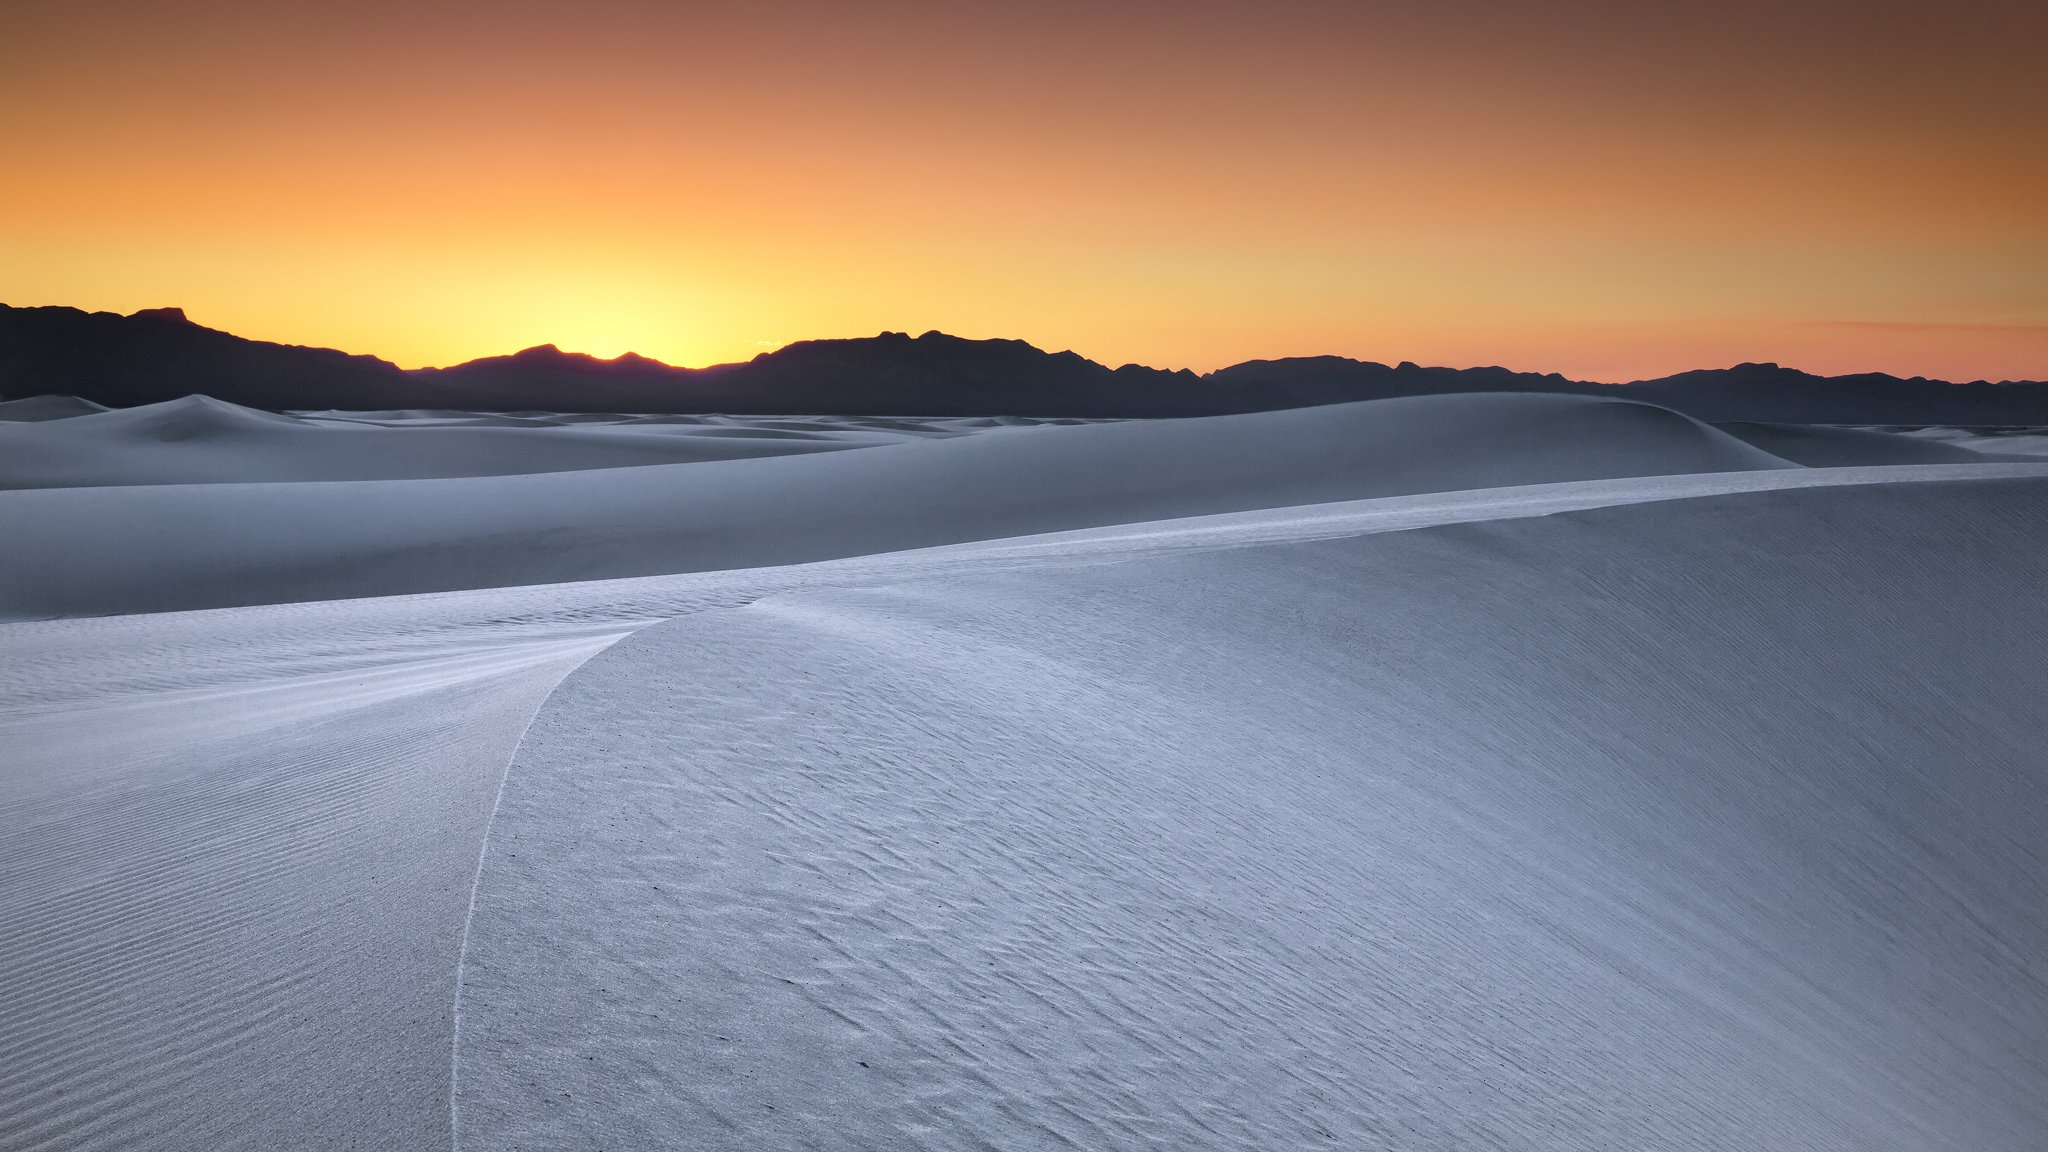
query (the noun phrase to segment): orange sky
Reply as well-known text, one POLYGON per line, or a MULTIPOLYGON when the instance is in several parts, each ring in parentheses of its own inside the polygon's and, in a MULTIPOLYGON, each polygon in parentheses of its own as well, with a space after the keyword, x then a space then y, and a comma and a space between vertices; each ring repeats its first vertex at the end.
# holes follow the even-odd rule
POLYGON ((109 3, 75 0, 9 13, 0 45, 0 301, 117 310, 180 304, 199 322, 247 335, 439 365, 545 342, 606 356, 630 349, 683 365, 742 359, 794 339, 936 328, 968 336, 1014 336, 1107 361, 1205 369, 1252 357, 1324 353, 1462 365, 1490 363, 1611 380, 1766 358, 1819 371, 2048 378, 2048 86, 2039 78, 2048 4, 1796 0, 1780 3, 1309 2, 761 3, 109 3))

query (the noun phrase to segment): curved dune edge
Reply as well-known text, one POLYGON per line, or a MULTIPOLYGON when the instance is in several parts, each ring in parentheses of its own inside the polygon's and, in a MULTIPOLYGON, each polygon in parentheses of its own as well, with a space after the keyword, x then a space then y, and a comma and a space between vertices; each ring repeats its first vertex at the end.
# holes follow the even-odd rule
POLYGON ((508 776, 534 720, 561 685, 587 663, 621 640, 629 638, 634 632, 626 632, 564 669, 527 715, 499 773, 489 812, 485 819, 469 887, 469 899, 463 916, 451 989, 453 993, 449 1013, 449 1065, 447 1103, 450 1148, 460 1148, 458 1099, 461 1058, 461 991, 470 922, 474 914, 477 889, 489 850, 490 829, 495 822, 508 776))
MULTIPOLYGON (((223 618, 139 619, 119 635, 147 646, 87 642, 69 650, 104 696, 36 701, 18 681, 35 673, 11 668, 0 738, 10 751, 0 796, 9 824, 0 844, 11 883, 0 895, 0 1034, 0 1147, 328 1148, 352 1139, 382 1147, 445 1143, 453 976, 481 839, 516 739, 560 677, 608 638, 574 625, 523 638, 496 637, 403 654, 390 645, 420 638, 402 622, 382 635, 370 612, 311 605, 271 613, 267 629, 223 618), (154 681, 208 676, 213 682, 167 689, 154 681), (282 673, 278 655, 325 665, 282 673)), ((44 624, 14 650, 28 662, 65 627, 44 624)))
MULTIPOLYGON (((1004 748, 1041 748, 1055 725, 1075 716, 1111 753, 1053 737, 1051 753, 1079 756, 1085 763, 1158 763, 1146 740, 1163 740, 1178 754, 1215 761, 1209 745, 1246 757, 1274 746, 1337 770, 1347 761, 1344 749, 1300 743, 1314 726, 1287 726, 1204 688, 1137 739, 1092 710, 1090 692, 1116 694, 1116 679, 1101 674, 1127 669, 1128 648, 1087 648, 1101 634, 1124 643, 1113 621, 1156 621, 1141 647, 1173 634, 1177 642, 1207 616, 1190 615, 1187 603, 1232 572, 1309 588, 1327 583, 1293 565, 1314 552, 1318 562, 1378 577, 1389 550, 1408 568, 1405 589, 1415 624, 1445 630, 1432 645, 1409 651, 1412 659, 1438 655, 1437 673, 1461 684, 1534 683, 1527 676, 1502 676, 1528 655, 1460 629, 1459 620, 1516 633, 1521 643, 1541 646, 1572 635, 1571 612, 1544 611, 1544 597, 1515 582, 1562 566, 1565 576, 1585 576, 1583 560, 1602 556, 1602 544, 1627 553, 1600 567, 1594 587, 1611 593, 1641 576, 1628 562, 1666 556, 1706 560, 1732 533, 1745 544, 1727 569, 1705 579, 1729 594, 1737 594, 1759 563, 1788 561, 1806 575, 1858 581, 1858 549, 1915 567, 1915 588, 1925 590, 1958 562, 1959 549, 1902 549, 1901 536, 1940 537, 1945 525, 1968 525, 1969 517, 2002 516, 2006 526, 2041 531, 2039 482, 1956 482, 1955 484, 1820 488, 1698 499, 1651 510, 1630 505, 1553 517, 1538 527, 1521 521, 1469 521, 1461 526, 1369 539, 1324 540, 1152 558, 1134 564, 921 577, 906 571, 901 580, 868 590, 789 591, 748 609, 720 609, 652 626, 586 662, 554 687, 514 751, 478 869, 457 998, 478 998, 472 1009, 458 1009, 451 1104, 457 1147, 492 1148, 519 1141, 554 1147, 574 1139, 632 1148, 688 1140, 693 1147, 774 1146, 820 1135, 902 1139, 905 1132, 932 1134, 942 1145, 966 1132, 1009 1146, 1050 1145, 1061 1128, 1082 1144, 1121 1146, 1142 1138, 1115 1125, 1157 1118, 1178 1146, 1241 1146, 1241 1140, 1390 1139, 1403 1148, 1438 1148, 1480 1136, 1534 1138, 1570 1126, 1580 1148, 1619 1148, 1687 1138, 1830 1148, 2029 1148, 2048 1132, 2048 1118, 2027 1101, 2028 1086, 1988 1072, 1990 1053, 2017 1059, 2048 1013, 2004 968, 2048 944, 2044 923, 2014 910, 2035 906, 2009 892, 1971 892, 1977 915, 1991 903, 2012 945, 1994 956, 1947 955, 1944 932, 1968 936, 1970 924, 1949 924, 1955 911, 1915 876, 1926 861, 1877 861, 1925 904, 1912 904, 1919 920, 1904 925, 1919 958, 1949 966, 1932 982, 1915 982, 1903 1003, 1884 1007, 1884 996, 1815 999, 1812 963, 1835 965, 1850 989, 1883 980, 1853 948, 1856 926, 1824 911, 1840 890, 1795 894, 1770 905, 1762 925, 1743 946, 1743 935, 1713 935, 1714 913, 1691 920, 1704 889, 1688 884, 1689 869, 1701 867, 1725 881, 1763 882, 1763 867, 1818 835, 1825 849, 1867 854, 1878 841, 1863 827, 1833 828, 1771 813, 1783 804, 1758 804, 1761 793, 1724 793, 1706 776, 1687 783, 1689 801, 1719 807, 1766 830, 1764 863, 1753 866, 1722 850, 1748 841, 1719 826, 1676 829, 1673 858, 1654 862, 1646 879, 1619 865, 1643 865, 1616 847, 1639 833, 1622 823, 1592 821, 1573 807, 1534 803, 1511 775, 1491 775, 1460 795, 1428 795, 1426 773, 1375 783, 1385 801, 1422 801, 1430 816, 1471 818, 1447 830, 1464 850, 1485 855, 1502 825, 1526 831, 1570 821, 1588 835, 1587 847, 1546 856, 1537 839, 1521 850, 1542 860, 1495 854, 1483 861, 1494 888, 1451 895, 1488 903, 1485 916, 1467 906, 1445 906, 1444 893, 1400 870, 1409 855, 1390 855, 1369 872, 1379 881, 1406 883, 1401 907, 1422 918, 1445 918, 1464 943, 1486 939, 1492 916, 1514 911, 1500 893, 1535 880, 1571 887, 1571 897, 1547 911, 1581 912, 1592 919, 1564 931, 1592 941, 1596 965, 1567 962, 1567 977, 1523 982, 1542 1010, 1519 1026, 1474 1016, 1473 1004, 1441 995, 1424 1017, 1456 1019, 1504 1041, 1497 1062, 1530 1064, 1519 1087, 1488 1079, 1474 1052, 1442 1037, 1404 1037, 1420 1046, 1392 1061, 1389 1073, 1408 1068, 1410 1098, 1385 1095, 1358 1082, 1330 1082, 1308 1097, 1275 1068, 1257 1085, 1231 1080, 1211 1054, 1199 1068, 1222 1082, 1207 1082, 1184 1098, 1146 1069, 1132 1029, 1174 1052, 1174 1083, 1188 1075, 1188 1044, 1201 1029, 1175 1031, 1172 1019, 1117 1016, 1127 1005, 1109 985, 1083 991, 1074 1010, 1098 1014, 1083 1038, 1064 1030, 1058 1014, 982 1021, 1005 1033, 1025 1056, 965 1048, 961 1022, 920 1025, 920 1019, 963 1000, 956 993, 994 984, 943 984, 975 973, 969 961, 988 959, 1008 975, 1058 976, 1047 964, 1033 970, 1028 948, 982 954, 960 943, 1007 924, 937 892, 991 892, 986 883, 926 883, 918 836, 863 838, 865 858, 817 820, 748 825, 751 836, 696 854, 685 871, 673 866, 697 848, 682 832, 702 834, 709 826, 687 821, 711 800, 727 809, 762 794, 763 785, 719 790, 719 777, 697 761, 709 755, 730 771, 757 771, 762 765, 741 752, 771 733, 776 747, 839 757, 863 728, 880 718, 886 731, 876 737, 955 738, 963 715, 973 715, 983 736, 967 735, 946 763, 973 763, 973 756, 1004 756, 1004 748), (1532 1073, 1559 1045, 1611 1033, 1594 1012, 1586 1034, 1561 1014, 1585 989, 1580 983, 1619 969, 1628 979, 1602 990, 1622 1003, 1624 1059, 1672 1075, 1662 1082, 1629 1082, 1662 1102, 1615 1115, 1608 1081, 1532 1073), (761 867, 763 836, 804 829, 812 838, 787 848, 783 861, 823 861, 826 870, 840 867, 841 902, 808 902, 761 867), (1245 1127, 1239 1117, 1206 1113, 1189 1096, 1254 1110, 1270 1098, 1303 1107, 1303 1128, 1245 1127), (1476 1073, 1494 1109, 1432 1098, 1422 1067, 1476 1073), (1811 518, 1783 513, 1819 506, 1830 532, 1856 525, 1855 502, 1876 499, 1914 512, 1905 522, 1862 514, 1862 531, 1846 544, 1812 530, 1811 518), (713 1038, 681 1035, 674 1025, 650 1025, 651 1013, 672 991, 686 995, 686 1009, 669 1013, 725 1029, 713 1038), (1063 1072, 1102 1059, 1108 1083, 1129 1081, 1128 1098, 1092 1095, 1063 1072), (1778 515, 1777 534, 1799 547, 1761 547, 1743 536, 1743 518, 1756 508, 1778 515), (837 922, 848 934, 826 949, 837 961, 808 969, 789 947, 818 945, 817 930, 837 922), (585 770, 628 765, 644 789, 630 804, 612 804, 604 774, 585 770), (929 695, 958 704, 984 690, 979 711, 891 714, 891 707, 929 695), (1487 665, 1471 669, 1444 662, 1444 636, 1455 636, 1486 651, 1487 665), (2003 1002, 2012 1010, 2003 1023, 1948 1002, 1938 988, 1962 988, 1971 1002, 2003 1002), (1896 1065, 1892 1038, 1897 1028, 1944 1057, 1896 1065), (847 918, 902 891, 929 901, 848 925, 847 918), (1495 583, 1495 614, 1447 574, 1482 574, 1495 583), (666 768, 688 778, 688 804, 659 804, 664 788, 653 773, 666 768), (1019 702, 1036 690, 1052 699, 1037 726, 1017 721, 1019 702), (1734 1059, 1736 1080, 1711 1081, 1691 1096, 1682 1087, 1734 1059), (1762 988, 1755 1003, 1729 998, 1726 973, 1762 988), (1701 1030, 1693 1014, 1766 1047, 1768 1053, 1701 1030), (1669 940, 1648 908, 1672 907, 1682 930, 1669 940), (1511 812, 1469 817, 1498 797, 1493 790, 1507 784, 1511 812), (1125 596, 1117 614, 1089 608, 1091 596, 1125 596), (1535 607, 1539 617, 1517 634, 1512 607, 1535 607), (572 826, 589 833, 572 846, 548 833, 572 826), (768 1038, 769 1052, 735 1056, 746 1040, 768 1038), (688 937, 661 937, 662 926, 690 920, 688 937), (940 959, 929 959, 934 921, 955 934, 940 932, 940 959), (1345 1107, 1349 1093, 1367 1093, 1371 1107, 1345 1107), (1075 678, 1071 651, 1095 674, 1075 678), (1008 717, 1008 743, 988 723, 1008 717), (967 1068, 973 1081, 948 1078, 948 1068, 967 1068), (1458 611, 1443 611, 1436 599, 1454 596, 1458 611), (688 708, 664 707, 655 697, 691 702, 688 708), (652 898, 653 882, 680 898, 652 898), (864 957, 883 957, 884 969, 864 968, 864 957), (646 840, 666 840, 668 849, 647 852, 646 840), (897 975, 897 999, 879 989, 897 975), (690 920, 692 909, 711 904, 711 914, 690 920), (1680 976, 1659 983, 1659 964, 1680 976), (1075 649, 1043 646, 1045 634, 1075 649), (1391 1116, 1406 1127, 1373 1127, 1391 1116), (804 690, 792 697, 781 690, 800 682, 804 690), (1033 1052, 1054 1052, 1051 1065, 1033 1052), (1569 538, 1569 549, 1545 546, 1569 538), (1522 1127, 1518 1123, 1546 1123, 1552 1127, 1522 1127)), ((2013 719, 2029 711, 1998 711, 2009 697, 2030 697, 2046 686, 2030 651, 2048 632, 2040 607, 2026 594, 2043 572, 2025 572, 1969 591, 1994 603, 1930 603, 1882 583, 1882 566, 1865 566, 1885 621, 1904 628, 1926 657, 1976 652, 1994 657, 1977 665, 1987 682, 1976 695, 1954 683, 1952 663, 1902 670, 1940 708, 1922 707, 1924 741, 1968 725, 1989 776, 1970 795, 1945 795, 1928 778, 1888 783, 1914 790, 1953 833, 1953 820, 2038 820, 2043 804, 1986 806, 1995 789, 2017 787, 2025 748, 2038 745, 2039 732, 2012 729, 2013 719), (1913 611, 1933 606, 1935 618, 1915 621, 1913 611), (1997 619, 2001 635, 1984 635, 1986 619, 1997 619)), ((1659 619, 1656 601, 1622 598, 1640 625, 1674 627, 1693 644, 1717 644, 1732 624, 1753 660, 1819 660, 1849 686, 1866 685, 1887 660, 1852 651, 1835 661, 1820 641, 1851 642, 1871 629, 1844 625, 1798 636, 1798 617, 1773 616, 1774 630, 1721 609, 1772 610, 1769 598, 1797 585, 1765 580, 1739 605, 1707 605, 1716 610, 1693 619, 1659 619)), ((1594 674, 1597 718, 1626 729, 1638 702, 1625 682, 1631 673, 1655 684, 1656 661, 1608 636, 1566 653, 1585 674, 1594 674)), ((1289 683, 1283 670, 1298 659, 1326 673, 1341 654, 1314 648, 1328 622, 1287 638, 1297 643, 1277 667, 1266 650, 1279 644, 1246 624, 1232 653, 1258 663, 1284 686, 1327 697, 1327 683, 1289 683)), ((1431 749, 1445 732, 1441 716, 1426 711, 1436 696, 1402 688, 1413 667, 1397 678, 1380 678, 1380 689, 1412 708, 1406 734, 1431 734, 1398 754, 1410 768, 1443 771, 1461 762, 1431 749)), ((1683 684, 1683 692, 1707 689, 1771 710, 1770 688, 1807 707, 1826 707, 1809 696, 1830 683, 1819 675, 1730 686, 1683 684)), ((1469 959, 1440 941, 1423 941, 1417 952, 1431 968, 1405 967, 1405 995, 1451 964, 1450 972, 1483 981, 1507 978, 1511 968, 1456 968, 1469 959)), ((1343 1060, 1332 1060, 1333 1033, 1317 1033, 1314 1020, 1295 1014, 1308 1033, 1265 1039, 1310 1067, 1341 1071, 1343 1060)), ((1647 819, 1657 808, 1613 808, 1624 801, 1642 804, 1658 782, 1612 762, 1622 799, 1609 799, 1606 817, 1647 819)), ((1212 894, 1192 899, 1159 875, 1138 875, 1151 883, 1148 898, 1192 914, 1214 902, 1212 894)), ((842 756, 846 773, 837 773, 841 804, 855 804, 845 782, 889 767, 889 756, 842 756)), ((1887 738, 1910 741, 1916 728, 1868 705, 1855 705, 1855 714, 1887 738)), ((1299 603, 1233 587, 1233 606, 1276 626, 1275 603, 1299 603)), ((994 840, 978 840, 996 870, 982 880, 1030 874, 994 840)), ((1114 918, 1094 920, 1095 960, 1116 964, 1114 918)), ((1233 861, 1274 884, 1293 874, 1269 860, 1263 865, 1229 844, 1233 861)), ((2041 826, 2001 826, 1992 847, 2040 842, 2041 826)), ((1408 854, 1430 851, 1430 842, 1380 817, 1375 833, 1400 837, 1408 854)), ((1525 924, 1516 961, 1554 945, 1537 922, 1525 924)), ((1334 718, 1339 737, 1368 741, 1373 731, 1324 706, 1319 722, 1334 718)), ((1470 757, 1503 755, 1485 736, 1451 736, 1470 757)), ((1684 738, 1707 740, 1698 716, 1664 717, 1684 738)), ((1659 754, 1680 754, 1641 726, 1623 732, 1659 754)), ((1238 888, 1231 917, 1262 907, 1260 892, 1238 888)), ((1779 740, 1805 740, 1795 735, 1807 715, 1790 715, 1782 704, 1779 740)), ((1854 768, 1822 744, 1797 744, 1835 769, 1854 768)), ((1401 964, 1401 948, 1385 941, 1367 947, 1375 960, 1401 964)), ((1224 777, 1203 777, 1240 804, 1258 804, 1224 777)), ((1142 983, 1150 1004, 1171 1006, 1171 986, 1142 983)), ((1232 813, 1210 810, 1204 817, 1219 837, 1231 828, 1232 813)), ((1288 694, 1257 688, 1259 700, 1274 710, 1288 707, 1288 694)), ((1751 760, 1748 784, 1785 785, 1751 760)), ((1061 809, 1061 819, 1039 824, 1049 835, 1063 820, 1088 820, 1090 812, 1061 809)), ((1356 587, 1339 579, 1336 605, 1356 605, 1356 587)), ((1006 773, 1029 773, 1033 756, 1002 760, 1006 773)), ((1479 708, 1496 719, 1529 718, 1499 704, 1479 708)), ((1342 1050, 1385 1067, 1390 1053, 1342 1050)), ((2003 550, 2006 577, 2013 563, 2028 564, 2023 551, 2003 550)), ((1138 943, 1174 951, 1170 932, 1138 943)), ((1583 585, 1543 584, 1563 596, 1583 593, 1583 585)), ((1203 981, 1202 969, 1176 970, 1183 983, 1203 981)), ((1869 605, 1833 587, 1837 605, 1869 605)), ((1876 688, 1876 699, 1895 700, 1897 685, 1876 688)), ((1284 836, 1259 836, 1260 846, 1287 845, 1284 836)), ((1202 674, 1233 676, 1233 669, 1207 665, 1202 674)), ((934 819, 923 831, 966 825, 934 819)), ((1202 835, 1202 851, 1213 851, 1222 840, 1202 835)), ((1313 937, 1314 925, 1294 915, 1294 925, 1313 937)), ((1805 604, 1827 618, 1829 600, 1805 604)), ((1287 971, 1264 972, 1264 979, 1286 982, 1287 971)), ((1652 579, 1687 578, 1669 569, 1652 579)), ((1850 892, 1865 907, 1871 892, 1850 892)), ((2010 865, 2001 859, 1975 859, 1988 865, 2010 865)), ((1229 883, 1229 875, 1212 875, 1214 883, 1229 883)), ((1050 993, 1046 983, 1036 997, 1050 993)))

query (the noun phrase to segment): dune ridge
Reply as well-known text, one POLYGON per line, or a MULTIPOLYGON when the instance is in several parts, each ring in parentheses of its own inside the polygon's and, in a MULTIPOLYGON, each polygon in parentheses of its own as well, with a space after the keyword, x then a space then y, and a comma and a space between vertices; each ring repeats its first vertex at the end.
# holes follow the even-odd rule
POLYGON ((1981 463, 1987 461, 2021 462, 2036 458, 2024 453, 1996 451, 1998 444, 1988 440, 1982 448, 1922 437, 1904 436, 1868 429, 1745 422, 1730 422, 1713 425, 1718 429, 1757 448, 1801 466, 1814 467, 1861 466, 1883 464, 1981 463))
POLYGON ((23 422, 36 422, 61 419, 109 411, 106 407, 75 396, 63 395, 37 395, 0 401, 0 421, 23 422))
POLYGON ((763 422, 722 424, 644 421, 574 422, 475 417, 377 421, 268 413, 198 396, 158 404, 72 416, 57 422, 0 428, 0 489, 418 479, 528 474, 752 458, 896 443, 919 437, 960 434, 941 424, 893 431, 854 423, 798 428, 763 422))
POLYGON ((1557 396, 1484 395, 1416 398, 1205 419, 995 428, 957 437, 803 456, 446 480, 41 489, 0 493, 0 529, 23 546, 0 561, 0 612, 18 617, 101 611, 156 611, 762 566, 1125 522, 1412 493, 1627 476, 1783 469, 1796 466, 1678 413, 1628 402, 1557 396))

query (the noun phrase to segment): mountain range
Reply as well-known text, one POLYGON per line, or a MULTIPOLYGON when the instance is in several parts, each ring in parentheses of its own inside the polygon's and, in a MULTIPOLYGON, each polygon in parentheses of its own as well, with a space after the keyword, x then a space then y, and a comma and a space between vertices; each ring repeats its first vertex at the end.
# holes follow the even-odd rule
POLYGON ((1873 373, 1826 377, 1767 363, 1748 363, 1623 384, 1589 382, 1496 367, 1454 368, 1394 365, 1329 356, 1250 361, 1205 374, 1132 365, 1112 368, 1069 352, 1048 353, 1019 340, 971 340, 936 332, 797 342, 742 363, 683 369, 630 353, 608 361, 547 345, 443 368, 407 369, 374 357, 248 339, 193 323, 177 308, 148 309, 127 316, 62 307, 0 307, 0 399, 67 394, 117 408, 200 394, 273 411, 336 409, 450 409, 494 411, 1101 417, 1193 416, 1299 407, 1401 396, 1466 392, 1546 392, 1617 396, 1664 405, 1702 419, 1859 424, 2048 425, 2048 382, 1957 383, 1873 373))

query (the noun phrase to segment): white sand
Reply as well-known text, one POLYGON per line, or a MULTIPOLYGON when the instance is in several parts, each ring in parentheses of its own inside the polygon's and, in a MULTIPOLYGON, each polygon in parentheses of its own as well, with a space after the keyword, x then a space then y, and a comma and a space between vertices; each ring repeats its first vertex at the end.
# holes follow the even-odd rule
MULTIPOLYGON (((0 1149, 65 1148, 818 1147, 1183 1147, 2041 1147, 2048 1076, 2029 1046, 2048 1028, 2041 773, 2043 464, 1933 464, 1800 469, 1722 432, 1648 409, 1486 400, 1095 427, 894 429, 949 438, 820 455, 471 479, 179 484, 0 492, 0 608, 14 615, 118 612, 222 597, 255 607, 0 624, 0 1149), (550 539, 650 578, 536 585, 578 565, 536 556, 550 539), (519 585, 421 596, 337 600, 437 582, 519 585)), ((456 416, 386 414, 337 436, 465 431, 456 416)), ((196 467, 170 447, 136 478, 196 467)))
MULTIPOLYGON (((1646 405, 1575 397, 1482 395, 1419 398, 1209 419, 992 429, 969 436, 799 457, 454 479, 58 488, 0 493, 0 536, 19 543, 0 557, 0 615, 49 616, 186 609, 763 566, 1109 524, 1381 496, 1584 479, 1788 468, 1793 465, 1686 417, 1646 405)), ((354 430, 291 429, 292 452, 344 460, 354 430)), ((399 439, 501 431, 415 429, 374 433, 399 439)), ((125 416, 125 412, 24 428, 33 431, 125 416)), ((235 453, 268 433, 235 438, 235 453)), ((244 424, 282 419, 249 413, 244 424)))
POLYGON ((366 420, 291 416, 260 412, 199 396, 181 400, 36 424, 0 425, 0 489, 438 478, 556 472, 790 455, 900 442, 961 432, 945 425, 909 430, 834 423, 800 426, 773 420, 690 423, 491 417, 366 420))
POLYGON ((2033 458, 2030 453, 2007 450, 2024 446, 1982 438, 1952 441, 1930 436, 1908 436, 1867 429, 1729 421, 1715 427, 1767 452, 1803 466, 1824 467, 1882 464, 1920 464, 1981 462, 1987 460, 2021 461, 2033 458))
POLYGON ((647 629, 594 658, 549 697, 516 756, 490 839, 466 949, 458 1069, 462 1147, 1573 1148, 2031 1149, 2048 1133, 2038 1042, 2048 1029, 2048 788, 2040 757, 2048 553, 1995 545, 2048 532, 2048 488, 2039 482, 1787 491, 1181 557, 784 595, 647 629))
POLYGON ((43 395, 0 401, 0 421, 27 422, 41 422, 110 411, 102 405, 75 396, 43 395))
POLYGON ((2048 429, 2032 428, 1988 429, 1965 429, 1930 427, 1898 433, 1911 438, 1941 443, 1987 454, 2015 456, 2048 457, 2048 429))

